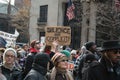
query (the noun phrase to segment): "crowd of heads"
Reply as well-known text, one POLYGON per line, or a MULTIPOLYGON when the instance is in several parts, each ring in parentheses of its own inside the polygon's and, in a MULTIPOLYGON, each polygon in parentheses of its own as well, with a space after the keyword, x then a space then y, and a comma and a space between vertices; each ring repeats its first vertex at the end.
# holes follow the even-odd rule
MULTIPOLYGON (((101 49, 99 50, 97 50, 97 45, 93 42, 86 42, 81 48, 77 49, 73 49, 69 47, 63 46, 62 49, 63 50, 55 51, 59 49, 55 49, 54 52, 52 51, 53 47, 48 45, 44 45, 44 49, 40 51, 41 46, 39 41, 37 40, 33 40, 30 44, 30 46, 26 44, 25 44, 21 47, 18 45, 17 45, 13 48, 14 47, 8 48, 6 48, 1 46, 0 51, 0 61, 1 65, 3 65, 7 68, 11 70, 13 69, 13 66, 17 66, 21 71, 24 69, 25 69, 25 60, 27 57, 29 53, 37 53, 34 58, 32 65, 36 65, 41 66, 50 71, 50 67, 49 69, 50 64, 48 66, 48 63, 54 64, 51 70, 53 69, 53 68, 59 71, 67 71, 68 67, 68 62, 72 62, 75 65, 77 59, 81 57, 81 56, 86 54, 85 59, 84 59, 86 63, 90 63, 94 61, 98 61, 98 59, 95 54, 99 55, 100 57, 104 56, 112 62, 115 63, 120 62, 120 41, 110 41, 104 42, 101 49)), ((56 46, 54 44, 54 48, 59 48, 56 46)))

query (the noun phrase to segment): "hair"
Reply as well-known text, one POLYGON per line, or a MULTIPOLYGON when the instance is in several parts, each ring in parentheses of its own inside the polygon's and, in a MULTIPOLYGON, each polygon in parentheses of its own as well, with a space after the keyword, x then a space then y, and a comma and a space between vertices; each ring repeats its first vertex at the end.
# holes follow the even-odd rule
POLYGON ((48 49, 50 51, 51 50, 51 46, 47 45, 46 45, 44 49, 44 51, 45 53, 48 49))
POLYGON ((31 46, 33 49, 36 43, 36 40, 33 40, 30 45, 31 45, 31 46))

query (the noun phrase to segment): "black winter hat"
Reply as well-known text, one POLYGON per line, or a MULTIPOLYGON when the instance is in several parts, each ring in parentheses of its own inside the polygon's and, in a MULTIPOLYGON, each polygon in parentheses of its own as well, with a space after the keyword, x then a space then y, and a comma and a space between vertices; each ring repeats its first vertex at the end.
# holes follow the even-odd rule
POLYGON ((39 65, 45 68, 47 68, 47 65, 50 60, 50 58, 48 54, 43 53, 39 53, 35 55, 34 63, 39 65))
POLYGON ((97 45, 93 42, 89 42, 85 43, 85 46, 88 51, 93 45, 97 45))
POLYGON ((91 62, 95 60, 97 60, 97 59, 94 54, 87 54, 85 57, 85 62, 91 62))
POLYGON ((102 46, 102 50, 101 51, 109 50, 114 49, 120 49, 120 41, 114 40, 112 41, 108 41, 104 42, 102 46))

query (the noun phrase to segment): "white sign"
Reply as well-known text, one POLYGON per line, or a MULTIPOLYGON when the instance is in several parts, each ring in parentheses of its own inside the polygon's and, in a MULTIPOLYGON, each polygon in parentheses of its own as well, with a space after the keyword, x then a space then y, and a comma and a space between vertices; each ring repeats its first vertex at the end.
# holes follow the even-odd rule
POLYGON ((7 42, 6 46, 15 46, 16 40, 19 35, 20 34, 16 31, 18 30, 15 30, 15 34, 11 34, 6 32, 0 31, 0 36, 3 37, 6 41, 7 42))

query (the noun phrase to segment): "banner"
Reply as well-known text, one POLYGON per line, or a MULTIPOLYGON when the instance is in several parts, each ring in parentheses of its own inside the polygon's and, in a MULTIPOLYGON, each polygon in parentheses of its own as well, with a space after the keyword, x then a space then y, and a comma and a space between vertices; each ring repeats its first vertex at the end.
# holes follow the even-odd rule
POLYGON ((11 34, 6 32, 0 31, 0 37, 4 38, 6 41, 7 42, 6 47, 9 46, 10 46, 14 47, 16 42, 16 40, 19 35, 20 34, 16 31, 18 30, 15 30, 15 34, 11 34))
POLYGON ((45 40, 47 45, 51 45, 53 41, 57 41, 59 45, 70 45, 71 41, 71 28, 69 27, 57 26, 55 27, 46 27, 45 30, 45 40))

